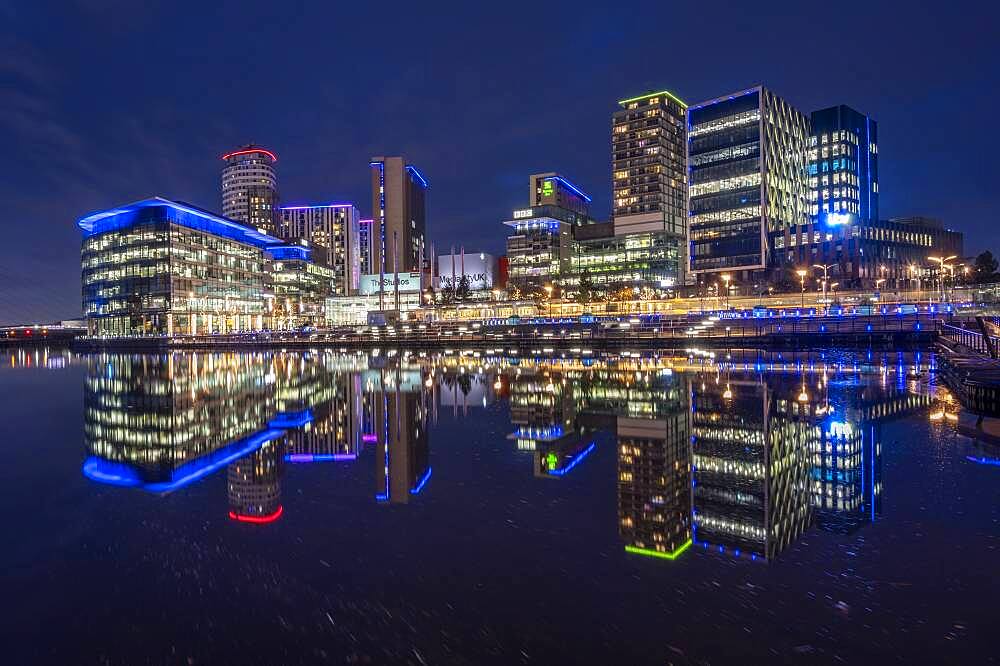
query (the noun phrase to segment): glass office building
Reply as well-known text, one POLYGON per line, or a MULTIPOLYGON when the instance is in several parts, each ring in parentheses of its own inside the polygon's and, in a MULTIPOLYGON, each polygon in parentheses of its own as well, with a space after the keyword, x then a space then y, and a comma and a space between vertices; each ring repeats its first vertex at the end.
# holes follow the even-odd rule
POLYGON ((574 226, 589 223, 590 217, 553 205, 544 205, 513 211, 513 218, 502 223, 513 228, 513 233, 507 238, 508 284, 522 290, 540 289, 547 285, 559 285, 570 269, 574 226))
POLYGON ((809 135, 809 118, 766 88, 759 86, 688 108, 688 158, 690 267, 700 280, 707 279, 703 274, 713 272, 730 272, 738 283, 758 278, 771 264, 769 235, 790 226, 804 224, 808 217, 807 203, 806 158, 809 135))
POLYGON ((267 255, 271 258, 268 267, 267 313, 271 322, 271 327, 277 330, 290 330, 306 326, 324 326, 326 318, 325 308, 327 299, 335 294, 338 276, 333 268, 311 260, 312 248, 302 245, 283 245, 268 248, 267 255))
POLYGON ((837 226, 856 221, 878 221, 878 162, 877 123, 869 117, 843 105, 812 112, 811 117, 811 132, 808 162, 810 216, 814 222, 837 226))
POLYGON ((76 223, 83 232, 82 255, 82 285, 83 307, 90 336, 110 337, 224 333, 265 329, 266 248, 282 244, 278 238, 187 204, 154 198, 85 216, 76 223))

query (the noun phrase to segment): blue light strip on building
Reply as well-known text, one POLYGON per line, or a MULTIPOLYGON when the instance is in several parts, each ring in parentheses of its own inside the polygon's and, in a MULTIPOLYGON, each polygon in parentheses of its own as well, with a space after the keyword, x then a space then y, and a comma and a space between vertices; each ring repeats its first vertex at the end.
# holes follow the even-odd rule
POLYGON ((553 176, 543 179, 549 181, 554 181, 562 183, 565 187, 573 192, 589 203, 593 200, 590 197, 562 176, 553 176))
POLYGON ((1000 466, 1000 458, 979 457, 968 455, 967 454, 966 459, 974 463, 983 465, 1000 466))
POLYGON ((301 427, 315 419, 312 410, 308 408, 292 412, 281 412, 275 415, 276 416, 267 423, 270 428, 283 429, 291 429, 301 427))
POLYGON ((383 392, 383 404, 384 450, 384 466, 385 486, 384 493, 380 493, 375 496, 376 500, 380 502, 390 501, 390 467, 388 415, 388 396, 383 392))
POLYGON ((262 248, 283 243, 280 239, 258 231, 246 225, 180 203, 167 200, 160 197, 155 197, 108 210, 96 212, 79 219, 76 225, 88 236, 128 228, 140 223, 161 220, 166 220, 185 227, 206 232, 262 248), (157 209, 163 209, 163 215, 158 217, 155 213, 157 209))
POLYGON ((596 442, 592 442, 589 446, 572 459, 567 466, 561 469, 549 470, 547 473, 554 476, 563 476, 568 473, 595 449, 596 445, 596 442))
POLYGON ((871 153, 872 144, 871 137, 870 118, 867 114, 865 117, 866 125, 866 140, 867 182, 866 180, 868 203, 866 216, 869 220, 873 219, 871 206, 872 192, 871 153))
POLYGON ((309 261, 313 249, 302 245, 289 244, 291 245, 284 245, 274 246, 266 248, 266 252, 275 260, 302 260, 309 261))
POLYGON ((431 476, 432 468, 428 467, 427 471, 425 473, 414 488, 410 490, 410 494, 414 495, 419 494, 426 484, 431 476))
POLYGON ((706 107, 726 101, 730 101, 740 97, 755 93, 760 91, 760 87, 757 87, 748 89, 735 93, 710 100, 694 105, 688 107, 689 111, 706 107))
POLYGON ((138 487, 149 492, 158 493, 166 493, 184 487, 213 473, 223 467, 254 452, 270 441, 281 438, 285 435, 285 430, 269 429, 254 434, 207 455, 182 465, 173 470, 172 479, 166 482, 145 483, 141 479, 137 470, 123 463, 108 460, 94 456, 85 461, 82 469, 84 476, 96 482, 126 487, 138 487))
POLYGON ((414 166, 410 165, 406 165, 405 169, 413 176, 420 181, 421 184, 425 189, 429 188, 429 184, 419 171, 414 166))

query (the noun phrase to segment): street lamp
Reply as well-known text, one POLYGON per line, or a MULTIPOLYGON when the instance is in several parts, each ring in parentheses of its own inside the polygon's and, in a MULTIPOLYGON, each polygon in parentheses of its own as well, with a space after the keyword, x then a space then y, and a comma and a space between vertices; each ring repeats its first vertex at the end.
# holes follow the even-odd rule
POLYGON ((804 310, 804 294, 805 292, 804 279, 807 273, 807 271, 803 269, 797 269, 796 274, 800 277, 801 295, 801 306, 804 310))
POLYGON ((726 294, 726 306, 728 309, 729 303, 729 284, 732 277, 728 274, 723 274, 719 277, 725 282, 726 294))
POLYGON ((941 299, 943 301, 945 297, 944 292, 944 272, 946 268, 951 269, 952 267, 947 265, 947 262, 957 258, 957 255, 951 255, 944 258, 933 256, 927 256, 928 261, 933 261, 939 263, 939 282, 941 299))
POLYGON ((543 286, 547 296, 548 306, 548 314, 551 319, 552 307, 551 299, 553 291, 553 286, 551 284, 543 286))
POLYGON ((816 264, 818 265, 813 265, 813 268, 821 269, 824 273, 822 281, 823 293, 823 298, 825 305, 827 298, 827 292, 828 270, 831 267, 835 266, 837 264, 822 265, 816 264))

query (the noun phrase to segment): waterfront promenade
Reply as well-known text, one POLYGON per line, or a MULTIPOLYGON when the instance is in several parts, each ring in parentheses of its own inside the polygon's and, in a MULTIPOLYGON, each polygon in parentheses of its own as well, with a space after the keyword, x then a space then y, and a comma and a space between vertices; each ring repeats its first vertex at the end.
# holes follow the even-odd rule
POLYGON ((663 348, 754 346, 770 347, 873 346, 928 345, 934 342, 943 317, 934 313, 915 314, 720 318, 714 315, 669 318, 657 315, 583 321, 579 318, 541 318, 515 321, 494 320, 467 322, 404 323, 385 326, 356 326, 310 332, 275 332, 228 335, 119 338, 112 339, 78 338, 74 344, 81 349, 126 348, 147 349, 189 349, 275 347, 290 348, 331 347, 335 348, 402 347, 413 349, 442 350, 457 347, 493 347, 514 349, 523 352, 548 353, 555 350, 581 351, 592 349, 663 348))

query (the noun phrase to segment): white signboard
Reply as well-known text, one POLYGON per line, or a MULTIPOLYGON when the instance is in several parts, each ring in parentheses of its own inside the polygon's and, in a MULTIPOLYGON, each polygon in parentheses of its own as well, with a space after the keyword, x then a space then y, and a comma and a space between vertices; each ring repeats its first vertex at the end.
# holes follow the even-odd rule
MULTIPOLYGON (((420 291, 420 274, 416 272, 411 273, 385 274, 381 276, 383 292, 388 294, 395 293, 397 281, 399 293, 416 293, 420 291)), ((358 293, 362 295, 370 295, 379 293, 380 274, 365 274, 360 277, 358 293)))
POLYGON ((494 286, 497 264, 496 259, 491 255, 483 253, 465 253, 464 262, 461 254, 454 255, 454 264, 450 255, 438 255, 438 280, 437 289, 442 290, 452 290, 456 283, 460 284, 464 273, 469 282, 469 291, 488 290, 494 286))

